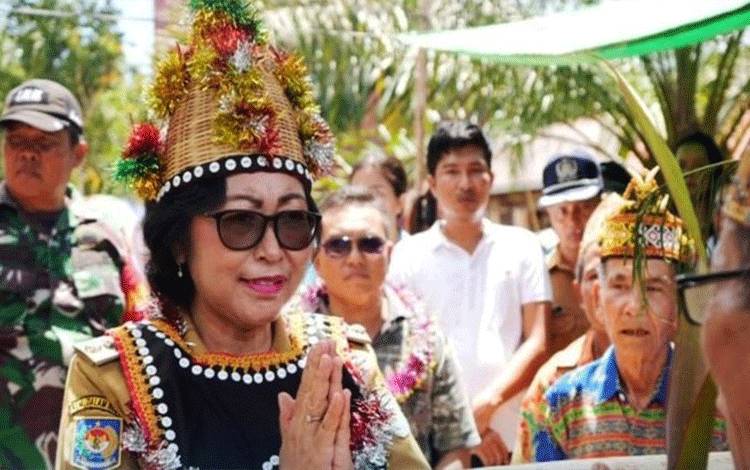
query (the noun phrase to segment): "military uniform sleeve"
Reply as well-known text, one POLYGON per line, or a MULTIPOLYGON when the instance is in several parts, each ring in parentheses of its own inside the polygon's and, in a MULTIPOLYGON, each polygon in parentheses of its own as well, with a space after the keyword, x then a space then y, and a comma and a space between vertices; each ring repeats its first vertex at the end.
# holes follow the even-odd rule
POLYGON ((113 347, 107 344, 108 337, 103 337, 82 343, 85 346, 99 347, 98 356, 89 356, 79 351, 74 356, 69 369, 65 389, 55 468, 59 469, 88 468, 92 467, 129 469, 139 468, 137 462, 126 452, 122 450, 122 441, 129 398, 123 375, 113 347), (97 365, 94 360, 101 363, 97 365))
POLYGON ((477 431, 473 416, 465 390, 461 381, 456 359, 450 346, 442 335, 438 335, 438 346, 440 354, 437 359, 431 398, 433 411, 431 438, 434 447, 441 455, 454 450, 471 448, 481 443, 481 439, 477 431))

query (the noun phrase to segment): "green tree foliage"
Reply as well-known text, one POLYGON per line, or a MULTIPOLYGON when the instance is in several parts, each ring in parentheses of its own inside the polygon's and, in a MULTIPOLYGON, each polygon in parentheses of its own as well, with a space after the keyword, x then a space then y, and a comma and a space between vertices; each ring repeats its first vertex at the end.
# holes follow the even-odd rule
MULTIPOLYGON (((516 20, 529 16, 585 6, 596 1, 491 1, 405 0, 386 2, 367 0, 335 0, 329 3, 304 0, 277 2, 267 0, 268 20, 277 37, 305 53, 327 117, 343 140, 373 139, 382 145, 381 134, 411 136, 415 54, 394 40, 396 34, 409 31, 450 29, 516 20), (384 125, 388 132, 365 132, 384 125)), ((428 123, 447 118, 469 118, 493 130, 508 145, 518 149, 551 124, 572 123, 583 117, 594 119, 620 141, 622 154, 635 153, 649 165, 653 164, 643 138, 615 83, 594 65, 522 67, 444 53, 428 53, 428 123)), ((683 136, 699 130, 715 136, 723 149, 731 151, 738 134, 746 130, 741 118, 750 106, 749 48, 743 45, 741 31, 697 46, 618 62, 617 66, 649 104, 656 123, 671 146, 683 136)), ((344 147, 340 150, 349 158, 360 149, 344 147)), ((598 146, 581 135, 581 145, 598 146)))

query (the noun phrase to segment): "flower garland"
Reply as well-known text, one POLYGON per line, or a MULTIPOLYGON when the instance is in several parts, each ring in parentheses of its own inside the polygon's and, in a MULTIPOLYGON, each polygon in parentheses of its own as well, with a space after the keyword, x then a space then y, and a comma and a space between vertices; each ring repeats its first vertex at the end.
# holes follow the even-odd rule
MULTIPOLYGON (((385 382, 388 388, 400 404, 404 403, 415 391, 419 389, 433 372, 436 364, 434 359, 437 333, 435 320, 430 316, 425 314, 417 299, 404 288, 386 285, 385 289, 390 289, 412 314, 406 318, 408 323, 406 330, 408 334, 402 354, 402 359, 394 368, 384 371, 385 382)), ((319 281, 301 293, 300 300, 302 307, 308 311, 319 312, 327 309, 328 299, 328 294, 323 283, 319 281)))
MULTIPOLYGON (((244 0, 190 0, 192 27, 187 48, 178 46, 167 54, 157 66, 147 101, 158 121, 166 122, 194 88, 213 91, 220 105, 213 122, 213 141, 240 150, 250 150, 267 155, 273 154, 279 147, 279 118, 265 88, 263 70, 258 65, 262 63, 278 80, 295 111, 304 158, 311 172, 318 177, 331 173, 334 157, 334 137, 315 103, 306 67, 299 56, 266 45, 266 34, 258 11, 244 0)), ((152 123, 136 124, 120 161, 116 164, 114 178, 134 189, 144 200, 155 200, 163 180, 163 145, 160 141, 152 147, 135 152, 129 150, 133 141, 147 137, 151 138, 156 125, 152 123)))

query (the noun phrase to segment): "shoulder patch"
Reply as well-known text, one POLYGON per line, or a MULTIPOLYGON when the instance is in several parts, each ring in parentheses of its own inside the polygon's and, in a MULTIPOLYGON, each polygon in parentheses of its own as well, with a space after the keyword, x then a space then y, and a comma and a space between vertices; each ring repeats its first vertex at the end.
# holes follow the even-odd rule
POLYGON ((106 334, 89 340, 83 341, 74 345, 74 349, 91 362, 96 365, 102 365, 118 358, 118 352, 114 345, 114 339, 106 334))
POLYGON ((345 333, 347 340, 351 342, 365 345, 367 344, 371 344, 372 340, 363 325, 357 324, 347 324, 345 327, 345 333))
POLYGON ((116 468, 121 464, 121 437, 123 425, 121 418, 82 417, 74 419, 74 435, 70 462, 74 467, 84 469, 99 469, 104 470, 116 468))
POLYGON ((68 413, 72 415, 84 410, 92 410, 92 409, 104 411, 114 415, 117 414, 113 406, 105 397, 91 395, 93 396, 86 396, 72 402, 68 407, 68 413))

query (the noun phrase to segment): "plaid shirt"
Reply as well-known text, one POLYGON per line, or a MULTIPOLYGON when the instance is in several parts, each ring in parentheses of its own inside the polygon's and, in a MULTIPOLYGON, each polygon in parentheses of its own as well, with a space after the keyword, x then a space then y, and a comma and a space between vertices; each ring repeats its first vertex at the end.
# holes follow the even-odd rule
MULTIPOLYGON (((544 425, 537 430, 533 438, 536 461, 544 461, 630 455, 659 454, 666 453, 665 437, 667 385, 672 356, 670 348, 668 359, 650 403, 645 409, 639 411, 629 403, 619 376, 614 347, 610 347, 600 359, 564 375, 549 388, 545 396, 547 406, 544 425)), ((724 419, 717 418, 714 422, 711 450, 727 450, 724 419)))
MULTIPOLYGON (((378 360, 378 364, 410 425, 412 433, 428 461, 434 466, 445 453, 455 450, 470 448, 479 444, 481 440, 476 429, 471 408, 461 380, 456 359, 445 337, 439 330, 436 321, 425 314, 421 303, 403 288, 394 288, 386 283, 384 291, 390 317, 383 325, 379 334, 372 343, 378 360), (415 386, 393 387, 396 382, 415 386), (421 361, 424 356, 429 356, 429 360, 421 361), (432 325, 427 329, 423 329, 426 324, 432 325), (398 380, 397 375, 406 379, 398 380)), ((327 295, 322 285, 312 285, 296 299, 305 310, 330 314, 326 301, 327 295)))
MULTIPOLYGON (((431 331, 432 357, 432 370, 410 395, 399 400, 401 407, 411 426, 412 432, 429 462, 434 465, 442 455, 452 450, 469 448, 479 444, 481 440, 476 429, 471 408, 462 384, 456 359, 443 334, 434 327, 431 331)), ((418 326, 420 315, 424 315, 415 300, 410 298, 404 290, 387 286, 384 288, 391 318, 382 326, 380 335, 372 342, 379 364, 386 378, 408 361, 409 351, 414 348, 409 342, 418 326)))

